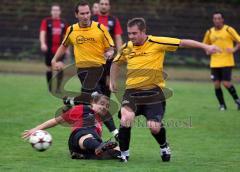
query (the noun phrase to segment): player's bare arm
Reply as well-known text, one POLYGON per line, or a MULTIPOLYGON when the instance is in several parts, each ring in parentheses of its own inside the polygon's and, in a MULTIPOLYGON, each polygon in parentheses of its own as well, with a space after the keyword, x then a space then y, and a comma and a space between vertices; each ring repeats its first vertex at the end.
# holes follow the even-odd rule
POLYGON ((43 130, 45 129, 54 127, 60 123, 64 121, 62 117, 60 115, 59 117, 50 119, 51 120, 46 121, 43 123, 29 130, 25 130, 22 134, 22 138, 26 139, 27 138, 33 133, 38 130, 43 130))
POLYGON ((64 67, 63 66, 62 62, 58 62, 59 60, 65 53, 68 48, 68 47, 63 46, 65 45, 60 45, 60 47, 58 49, 51 62, 54 70, 60 70, 64 67))
POLYGON ((194 40, 182 39, 180 43, 180 47, 193 48, 198 48, 203 49, 206 53, 207 54, 221 53, 223 51, 220 48, 214 45, 208 45, 194 40))
POLYGON ((115 42, 117 50, 121 50, 120 49, 123 43, 121 35, 117 34, 116 36, 115 34, 115 42))
POLYGON ((120 71, 120 66, 118 64, 114 63, 113 63, 111 67, 110 74, 110 90, 113 92, 117 92, 118 90, 117 86, 117 82, 120 71))
POLYGON ((48 48, 46 42, 46 31, 40 31, 39 40, 40 40, 41 50, 43 52, 47 52, 48 48))

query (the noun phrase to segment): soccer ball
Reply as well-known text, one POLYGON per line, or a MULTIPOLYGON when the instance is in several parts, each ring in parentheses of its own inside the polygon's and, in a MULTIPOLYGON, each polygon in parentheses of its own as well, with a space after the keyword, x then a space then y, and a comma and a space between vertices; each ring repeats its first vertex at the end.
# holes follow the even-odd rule
POLYGON ((29 138, 29 142, 32 146, 32 147, 38 151, 44 151, 46 150, 51 146, 52 142, 52 137, 47 131, 41 130, 37 130, 37 131, 31 134, 29 138))

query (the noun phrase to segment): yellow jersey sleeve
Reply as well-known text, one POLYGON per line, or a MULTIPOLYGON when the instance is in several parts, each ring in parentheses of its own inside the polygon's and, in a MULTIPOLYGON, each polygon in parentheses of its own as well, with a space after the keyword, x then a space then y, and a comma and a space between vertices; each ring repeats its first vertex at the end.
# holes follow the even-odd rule
POLYGON ((131 53, 132 49, 129 45, 129 43, 125 43, 118 52, 116 56, 113 61, 115 63, 119 65, 123 64, 127 62, 127 60, 126 56, 131 53))
POLYGON ((208 30, 207 30, 204 36, 203 43, 210 45, 211 44, 210 37, 210 32, 212 31, 208 30))
POLYGON ((107 29, 104 25, 100 24, 98 24, 98 28, 103 32, 104 36, 104 46, 107 48, 115 46, 114 45, 113 39, 112 38, 109 33, 107 29))
POLYGON ((159 50, 162 51, 176 51, 178 48, 180 44, 181 40, 176 38, 164 37, 160 37, 150 36, 149 41, 150 42, 156 43, 159 44, 159 50))
POLYGON ((69 26, 66 31, 66 33, 64 38, 62 42, 62 46, 63 44, 66 48, 70 43, 71 45, 71 42, 69 38, 69 37, 73 30, 73 26, 69 26))
POLYGON ((237 33, 235 29, 229 26, 230 27, 227 27, 226 31, 227 29, 227 31, 231 36, 234 41, 240 43, 240 37, 238 33, 237 33))

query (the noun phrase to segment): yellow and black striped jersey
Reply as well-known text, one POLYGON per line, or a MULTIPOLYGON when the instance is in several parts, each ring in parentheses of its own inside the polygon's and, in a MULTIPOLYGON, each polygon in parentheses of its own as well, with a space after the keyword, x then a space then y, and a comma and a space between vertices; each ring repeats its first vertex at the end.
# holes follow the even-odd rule
POLYGON ((224 25, 221 30, 217 30, 213 27, 206 31, 203 41, 205 43, 211 45, 215 45, 221 48, 222 52, 220 53, 216 53, 211 55, 210 66, 212 68, 223 67, 227 67, 234 66, 235 64, 234 60, 233 53, 230 53, 226 50, 229 48, 233 48, 234 46, 234 42, 240 42, 240 37, 234 28, 231 27, 227 25, 224 25))
POLYGON ((96 67, 101 66, 101 65, 106 63, 106 61, 104 57, 104 53, 107 48, 114 46, 113 40, 112 39, 109 33, 105 27, 97 22, 92 21, 91 26, 86 28, 80 27, 78 23, 74 24, 73 25, 68 27, 65 37, 62 43, 64 46, 73 45, 74 51, 74 55, 75 59, 76 67, 80 68, 91 67, 96 67))
POLYGON ((157 86, 162 87, 166 86, 163 77, 163 65, 165 53, 167 51, 176 51, 180 43, 180 39, 165 37, 158 37, 149 35, 147 39, 143 45, 139 46, 134 46, 131 41, 127 42, 122 48, 119 52, 117 56, 115 57, 113 62, 119 65, 123 63, 127 63, 127 73, 126 88, 128 89, 132 88, 141 89, 150 89, 157 86))

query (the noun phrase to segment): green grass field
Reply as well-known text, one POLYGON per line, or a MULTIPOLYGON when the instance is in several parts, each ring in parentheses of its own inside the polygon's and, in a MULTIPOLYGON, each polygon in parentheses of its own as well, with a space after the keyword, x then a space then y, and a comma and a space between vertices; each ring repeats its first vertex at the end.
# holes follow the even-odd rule
MULTIPOLYGON (((54 116, 56 109, 61 106, 62 101, 48 94, 44 76, 18 75, 0 74, 1 95, 0 112, 0 171, 88 171, 119 171, 123 172, 132 171, 152 171, 212 171, 240 171, 240 149, 239 145, 240 141, 240 114, 228 93, 224 89, 224 92, 228 108, 227 112, 219 112, 212 85, 210 82, 183 82, 169 81, 167 86, 174 90, 174 96, 168 100, 165 121, 168 137, 172 151, 172 159, 170 163, 163 163, 160 158, 158 146, 150 134, 149 130, 145 127, 143 118, 138 118, 132 131, 131 150, 131 159, 128 163, 124 164, 111 160, 102 161, 86 160, 70 160, 68 152, 67 142, 70 131, 69 128, 59 126, 48 130, 53 136, 53 144, 51 148, 45 152, 38 152, 32 149, 30 145, 22 140, 20 136, 22 131, 31 128, 40 123, 54 116)), ((69 87, 74 90, 77 90, 79 86, 76 80, 72 80, 69 87)), ((106 130, 103 138, 107 138, 110 136, 106 130)), ((236 86, 240 94, 240 86, 236 85, 236 86)))

